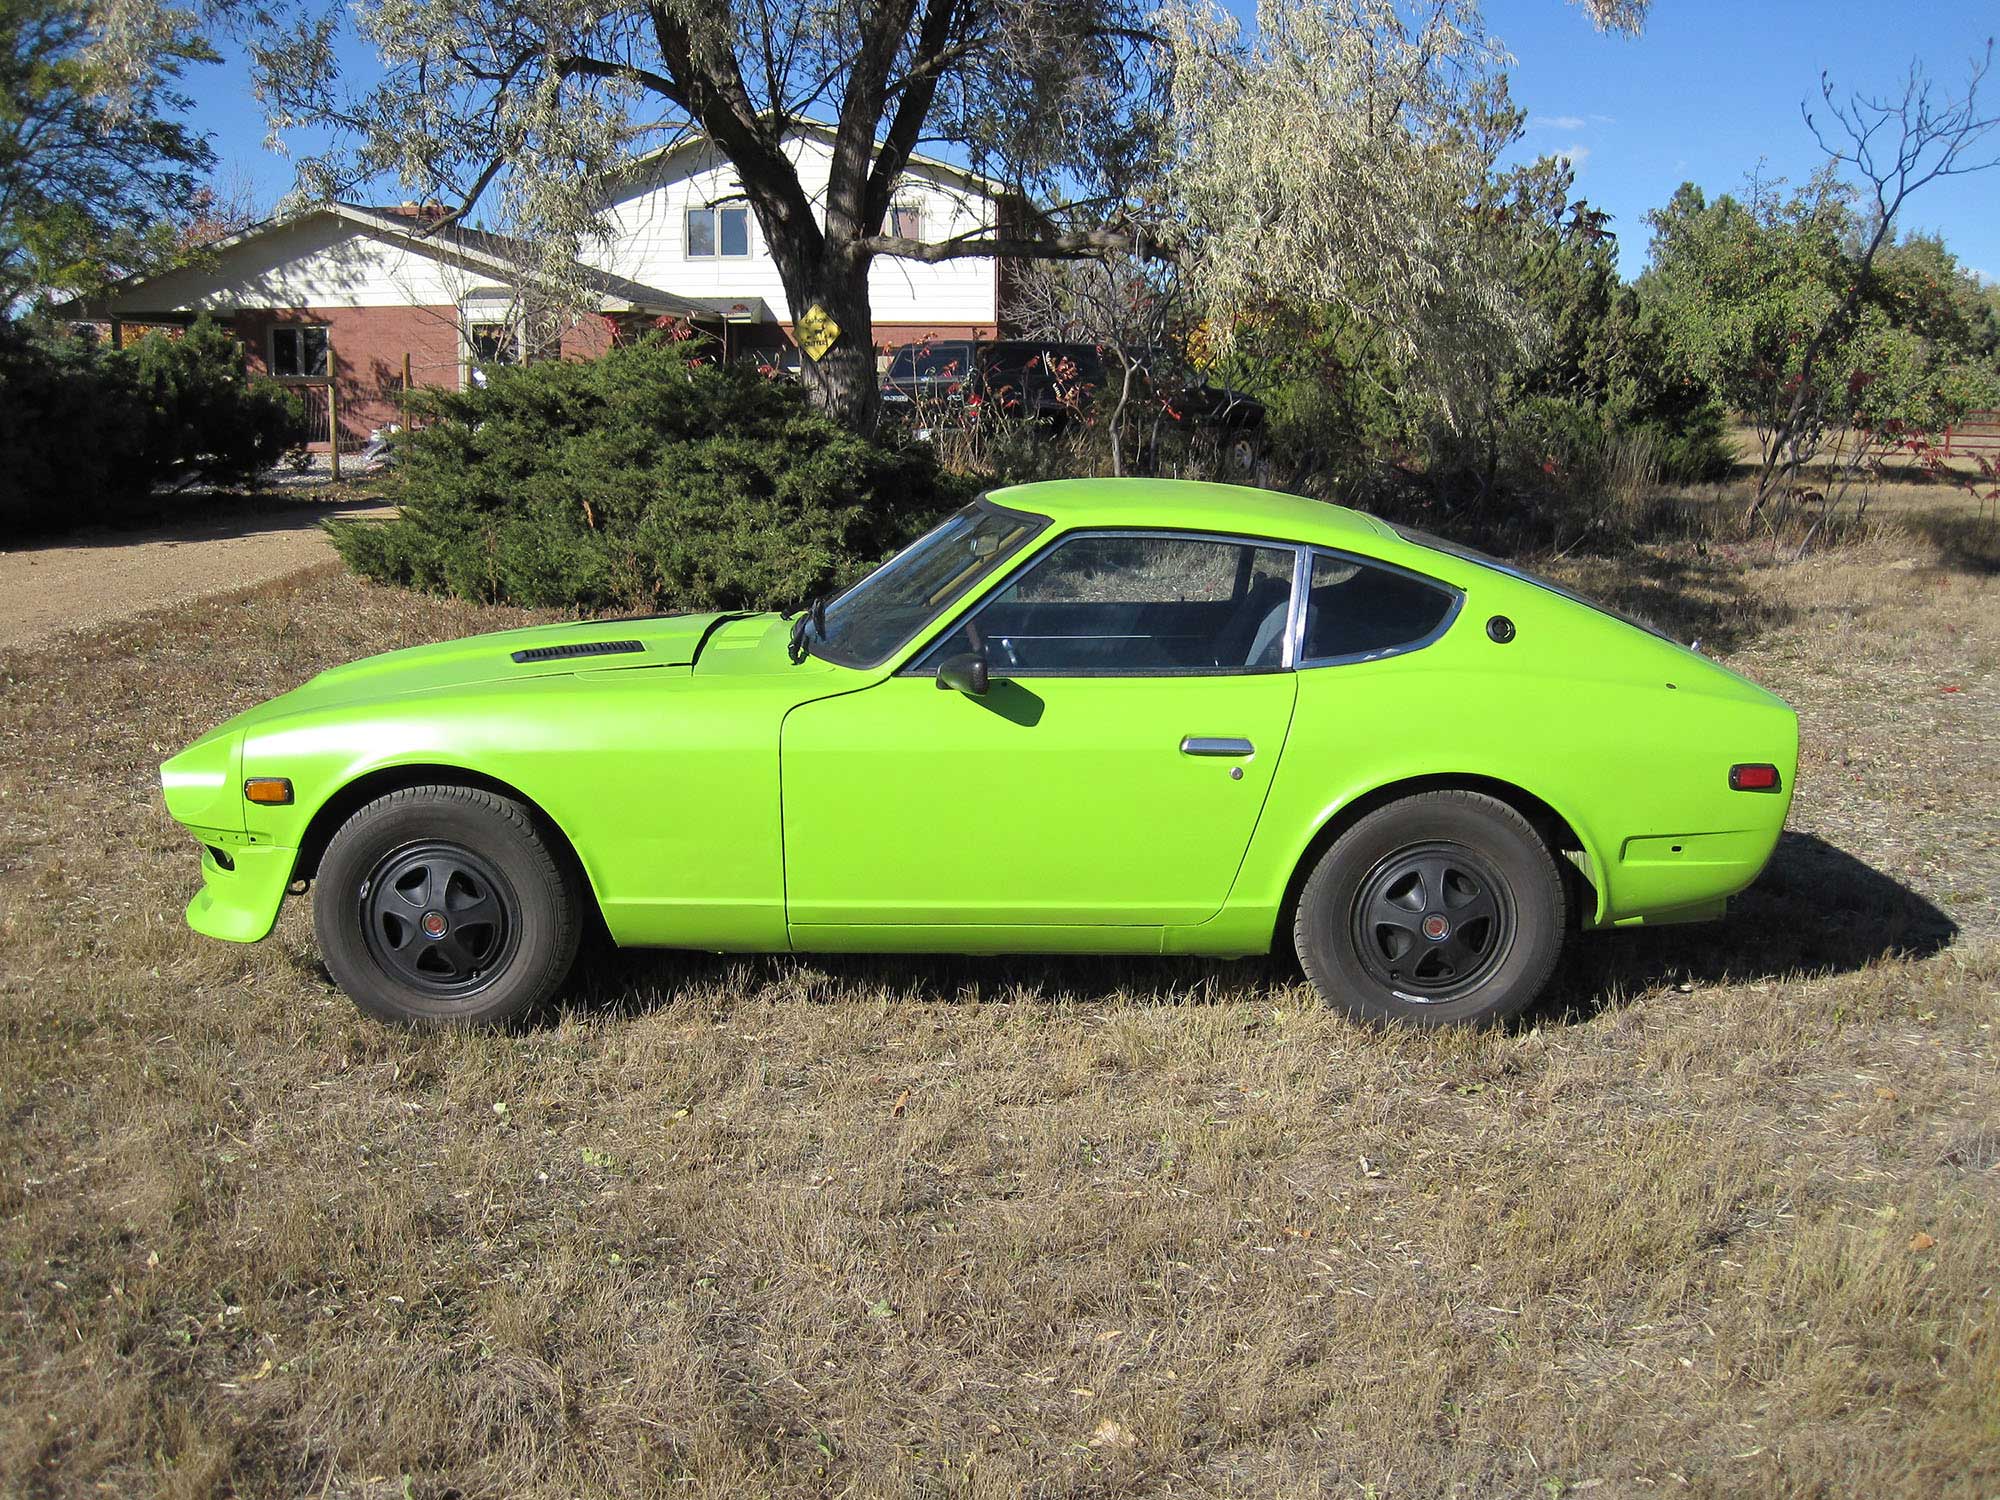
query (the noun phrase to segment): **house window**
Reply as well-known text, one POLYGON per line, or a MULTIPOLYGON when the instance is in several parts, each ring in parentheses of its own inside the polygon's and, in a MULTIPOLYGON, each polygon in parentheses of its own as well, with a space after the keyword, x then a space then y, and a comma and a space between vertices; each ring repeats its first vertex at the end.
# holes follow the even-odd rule
POLYGON ((320 378, 328 374, 329 329, 323 326, 282 326, 271 329, 271 373, 278 378, 320 378))
POLYGON ((511 366, 521 362, 519 333, 514 324, 504 321, 474 321, 467 324, 466 341, 469 380, 472 385, 483 388, 486 383, 486 369, 498 366, 511 366))
POLYGON ((923 240, 923 212, 921 204, 914 202, 903 202, 892 205, 888 217, 887 232, 890 237, 918 241, 923 240))
POLYGON ((520 362, 519 340, 517 331, 511 323, 502 321, 480 321, 471 323, 468 330, 468 346, 472 361, 480 366, 513 365, 520 362))
POLYGON ((738 203, 690 208, 687 212, 687 253, 690 258, 731 257, 747 257, 751 254, 748 205, 738 203))

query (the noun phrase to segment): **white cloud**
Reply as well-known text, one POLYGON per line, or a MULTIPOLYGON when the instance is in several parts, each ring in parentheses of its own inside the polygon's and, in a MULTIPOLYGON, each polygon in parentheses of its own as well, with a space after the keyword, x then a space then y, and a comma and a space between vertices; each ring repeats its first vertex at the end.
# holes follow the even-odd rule
POLYGON ((1571 115, 1548 115, 1546 116, 1532 116, 1529 122, 1530 128, 1538 128, 1562 130, 1577 130, 1583 128, 1587 122, 1583 117, 1571 115))
POLYGON ((1553 154, 1559 159, 1564 161, 1575 171, 1580 172, 1592 153, 1591 148, 1581 143, 1574 143, 1553 154))

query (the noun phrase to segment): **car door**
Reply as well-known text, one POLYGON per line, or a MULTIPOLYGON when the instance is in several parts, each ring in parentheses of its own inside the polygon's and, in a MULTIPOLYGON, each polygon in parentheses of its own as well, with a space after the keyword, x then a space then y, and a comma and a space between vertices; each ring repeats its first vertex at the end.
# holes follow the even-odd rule
POLYGON ((780 742, 788 917, 797 947, 840 941, 837 929, 1153 927, 1202 921, 1223 906, 1283 750, 1292 712, 1296 549, 1266 542, 1180 534, 1097 532, 1066 536, 944 632, 899 672, 856 692, 804 704, 787 714, 780 742), (982 652, 993 681, 984 695, 939 688, 940 662, 982 652))

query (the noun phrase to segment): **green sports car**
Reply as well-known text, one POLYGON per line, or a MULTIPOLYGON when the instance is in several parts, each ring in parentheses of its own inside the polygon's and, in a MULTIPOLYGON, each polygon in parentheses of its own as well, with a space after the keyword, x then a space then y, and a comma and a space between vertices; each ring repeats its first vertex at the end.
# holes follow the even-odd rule
POLYGON ((218 727, 161 768, 168 809, 202 845, 203 886, 186 911, 197 932, 242 943, 265 937, 288 890, 312 889, 316 933, 331 974, 366 1011, 397 1020, 494 1024, 546 1001, 565 983, 585 923, 598 918, 616 944, 727 951, 1258 954, 1289 942, 1324 1000, 1362 1018, 1435 1024, 1497 1021, 1528 1006, 1552 975, 1569 930, 1710 918, 1768 862, 1788 810, 1797 755, 1796 716, 1781 699, 1659 634, 1493 559, 1340 507, 1263 491, 1189 482, 1077 480, 1000 489, 967 506, 844 593, 795 615, 723 613, 565 623, 392 652, 330 671, 218 727))

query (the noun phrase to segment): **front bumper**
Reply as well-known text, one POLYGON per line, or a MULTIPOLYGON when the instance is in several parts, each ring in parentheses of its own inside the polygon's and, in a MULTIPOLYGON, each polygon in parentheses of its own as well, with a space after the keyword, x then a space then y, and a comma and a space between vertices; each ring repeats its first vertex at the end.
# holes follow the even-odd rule
POLYGON ((297 851, 288 847, 245 842, 242 834, 225 835, 213 830, 192 829, 203 845, 202 863, 203 887, 188 904, 185 920, 196 933, 226 941, 252 943, 266 937, 272 929, 296 863, 297 851), (218 850, 230 867, 217 858, 218 850))

